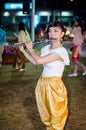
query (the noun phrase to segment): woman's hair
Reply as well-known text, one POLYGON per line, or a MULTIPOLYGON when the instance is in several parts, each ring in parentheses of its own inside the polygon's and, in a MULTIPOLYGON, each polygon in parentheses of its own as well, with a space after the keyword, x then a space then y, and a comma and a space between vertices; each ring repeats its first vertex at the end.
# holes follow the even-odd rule
MULTIPOLYGON (((56 22, 52 22, 48 25, 47 34, 48 34, 50 26, 51 27, 59 27, 62 31, 62 33, 63 31, 65 36, 66 31, 66 28, 63 22, 59 21, 61 22, 57 21, 54 21, 56 22)), ((63 37, 64 37, 64 36, 63 36, 63 37)))
POLYGON ((74 19, 74 23, 76 20, 78 23, 77 27, 78 26, 82 26, 82 22, 80 18, 78 18, 74 19))
POLYGON ((83 24, 81 19, 80 18, 76 18, 75 17, 74 22, 77 21, 78 23, 78 25, 76 27, 80 26, 81 27, 81 31, 83 35, 83 24))
POLYGON ((23 30, 26 34, 26 28, 24 22, 20 22, 18 27, 18 31, 19 31, 23 30))

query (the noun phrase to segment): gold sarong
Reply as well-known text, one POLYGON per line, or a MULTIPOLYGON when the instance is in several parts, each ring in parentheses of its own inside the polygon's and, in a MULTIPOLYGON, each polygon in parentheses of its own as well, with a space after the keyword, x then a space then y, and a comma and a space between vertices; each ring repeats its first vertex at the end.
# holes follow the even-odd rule
POLYGON ((68 115, 68 109, 67 104, 68 106, 67 93, 66 88, 60 77, 40 77, 40 79, 39 79, 35 90, 37 105, 38 109, 42 122, 46 125, 46 129, 49 130, 63 130, 66 123, 66 122, 68 115))

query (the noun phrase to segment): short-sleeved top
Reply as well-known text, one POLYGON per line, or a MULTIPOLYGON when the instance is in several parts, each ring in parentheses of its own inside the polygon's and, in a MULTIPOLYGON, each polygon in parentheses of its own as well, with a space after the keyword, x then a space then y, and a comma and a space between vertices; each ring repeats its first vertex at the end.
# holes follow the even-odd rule
POLYGON ((49 63, 43 64, 43 69, 42 76, 48 77, 53 76, 55 76, 62 77, 65 65, 69 65, 70 62, 67 50, 63 47, 54 49, 50 49, 50 46, 52 45, 48 45, 46 46, 43 48, 42 48, 41 52, 41 56, 44 56, 51 53, 57 53, 57 55, 58 55, 62 58, 63 58, 64 61, 61 61, 57 60, 49 63))

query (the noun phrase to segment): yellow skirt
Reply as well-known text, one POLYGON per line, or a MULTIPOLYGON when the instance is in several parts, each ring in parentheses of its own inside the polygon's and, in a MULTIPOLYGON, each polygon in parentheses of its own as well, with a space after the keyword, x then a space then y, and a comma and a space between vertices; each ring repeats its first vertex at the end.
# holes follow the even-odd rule
POLYGON ((40 116, 42 121, 46 126, 47 130, 63 130, 67 119, 68 113, 68 109, 67 104, 68 106, 67 96, 67 92, 65 87, 60 77, 40 77, 40 79, 39 79, 35 90, 36 98, 37 105, 40 116))

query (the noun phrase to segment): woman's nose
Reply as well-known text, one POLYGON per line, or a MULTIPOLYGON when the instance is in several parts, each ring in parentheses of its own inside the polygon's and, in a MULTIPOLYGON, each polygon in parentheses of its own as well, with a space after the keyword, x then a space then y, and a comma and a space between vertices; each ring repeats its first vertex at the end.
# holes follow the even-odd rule
POLYGON ((52 30, 51 35, 54 35, 54 32, 52 30))

